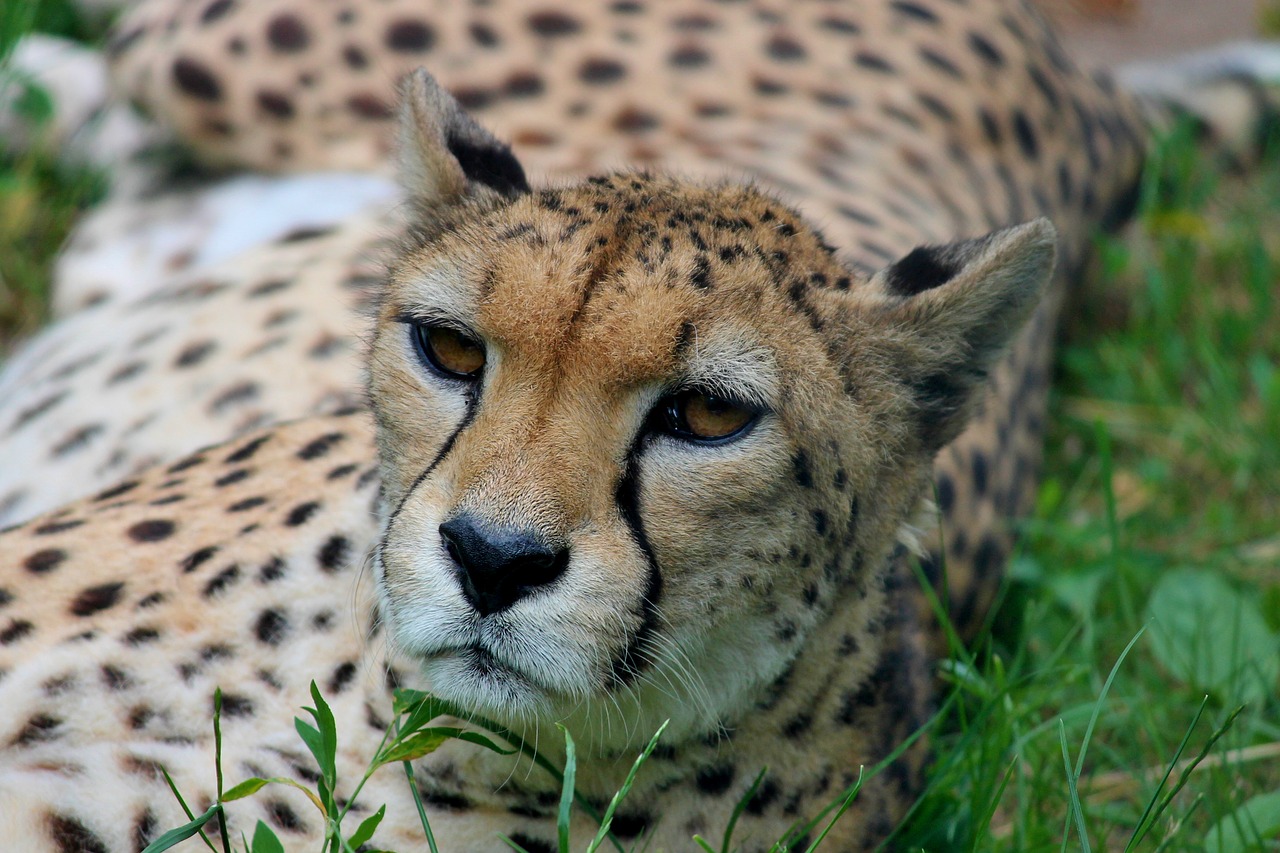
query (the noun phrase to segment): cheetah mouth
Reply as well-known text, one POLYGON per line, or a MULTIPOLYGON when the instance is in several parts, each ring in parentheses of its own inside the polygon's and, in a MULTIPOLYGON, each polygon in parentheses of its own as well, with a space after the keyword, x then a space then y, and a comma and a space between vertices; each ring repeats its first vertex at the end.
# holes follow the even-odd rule
POLYGON ((478 642, 449 648, 437 649, 421 656, 423 668, 433 691, 442 697, 479 712, 503 715, 522 709, 526 711, 553 703, 557 692, 525 667, 498 654, 478 642))

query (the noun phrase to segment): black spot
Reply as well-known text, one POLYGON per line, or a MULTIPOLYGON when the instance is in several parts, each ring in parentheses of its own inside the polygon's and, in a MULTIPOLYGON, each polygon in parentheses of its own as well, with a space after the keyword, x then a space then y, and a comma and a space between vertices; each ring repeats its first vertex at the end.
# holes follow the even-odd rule
POLYGON ((14 594, 5 588, 0 587, 0 608, 10 603, 14 600, 14 594))
POLYGON ((916 2, 907 2, 907 0, 893 0, 892 7, 897 11, 908 17, 921 21, 931 23, 935 23, 939 20, 936 14, 928 8, 916 2))
POLYGON ((135 480, 129 480, 101 492, 93 498, 96 503, 118 497, 130 491, 139 485, 139 481, 135 480))
POLYGON ((289 629, 288 619, 279 609, 265 609, 256 621, 254 631, 259 641, 269 645, 277 645, 283 640, 289 629))
POLYGON ((811 728, 813 720, 812 715, 806 712, 801 712, 789 720, 785 723, 782 730, 785 737, 789 739, 797 739, 805 733, 811 728))
POLYGON ((65 550, 57 548, 39 550, 27 557, 23 564, 28 571, 37 574, 47 573, 57 568, 68 556, 65 550))
POLYGON ((202 24, 209 24, 223 17, 233 8, 235 4, 234 0, 215 0, 207 6, 201 14, 200 19, 202 24))
POLYGON ((626 76, 626 67, 615 60, 602 58, 590 58, 583 62, 578 71, 578 77, 582 82, 590 84, 607 84, 615 82, 626 76))
POLYGON ((48 396, 32 406, 19 412, 10 428, 11 433, 16 431, 31 421, 46 413, 65 398, 67 392, 63 391, 48 396))
POLYGON ((921 57, 927 63, 948 76, 957 79, 962 79, 963 75, 959 68, 948 58, 928 47, 920 47, 919 52, 921 57))
POLYGON ((651 130, 657 127, 659 123, 658 118, 651 113, 630 106, 624 108, 617 113, 612 122, 612 127, 620 132, 633 134, 651 130))
POLYGON ((283 560, 279 557, 272 557, 268 562, 263 565, 259 571, 259 580, 265 583, 272 582, 281 578, 285 575, 287 566, 283 560))
POLYGON ((81 591, 73 601, 70 607, 70 611, 73 615, 84 617, 89 616, 111 607, 117 603, 125 584, 121 582, 114 582, 90 587, 81 591))
POLYGON ((191 553, 179 563, 180 567, 185 574, 193 571, 198 567, 216 554, 219 549, 217 546, 207 546, 191 553))
POLYGON ((805 488, 811 488, 813 485, 812 475, 809 466, 809 461, 806 452, 800 449, 792 459, 793 468, 797 484, 805 488))
POLYGON ((126 643, 131 646, 139 646, 159 639, 160 635, 160 631, 152 627, 141 627, 128 632, 125 636, 126 643))
POLYGON ((697 45, 687 44, 676 48, 669 56, 669 62, 673 67, 688 69, 700 67, 708 64, 711 58, 706 50, 697 45))
POLYGON ((222 693, 222 714, 226 717, 242 717, 251 716, 254 712, 253 701, 246 697, 234 694, 222 693))
POLYGON ((266 31, 267 39, 271 46, 282 52, 297 52, 306 48, 310 41, 309 33, 302 20, 291 14, 282 14, 275 17, 268 23, 266 31))
POLYGON ((690 279, 692 284, 699 289, 706 289, 712 286, 709 263, 705 257, 699 257, 696 263, 690 279))
POLYGON ((533 97, 541 94, 545 89, 545 84, 539 76, 531 72, 517 72, 508 77, 503 88, 506 95, 512 98, 520 98, 533 97))
POLYGON ((914 249, 886 270, 884 280, 886 288, 899 296, 913 296, 942 285, 953 278, 958 270, 942 258, 936 247, 925 246, 914 249))
POLYGON ((233 564, 224 569, 208 581, 203 591, 204 597, 211 597, 220 593, 238 579, 240 574, 239 565, 233 564))
POLYGON ((983 579, 994 577, 1002 568, 1004 560, 1004 549, 993 535, 987 534, 981 540, 973 556, 973 571, 978 578, 983 579))
POLYGON ((1003 135, 998 122, 994 115, 984 107, 979 110, 979 120, 987 140, 993 145, 1000 145, 1002 141, 1003 135))
POLYGON ((309 461, 326 455, 332 448, 345 439, 344 433, 332 432, 311 441, 297 452, 297 456, 302 460, 309 461))
POLYGON ((820 536, 825 535, 828 528, 828 518, 826 513, 820 509, 813 509, 811 513, 815 532, 820 536))
POLYGON ((108 386, 119 384, 137 376, 145 370, 146 366, 145 362, 134 361, 122 366, 109 375, 106 382, 108 386))
POLYGON ((1013 118, 1015 134, 1022 154, 1029 159, 1034 160, 1038 158, 1039 152, 1038 140, 1029 120, 1022 110, 1016 109, 1013 118))
POLYGON ((319 510, 321 505, 317 502, 312 501, 300 504, 291 510, 285 520, 286 526, 299 526, 306 523, 319 510))
MULTIPOLYGON (((271 439, 272 435, 264 435, 251 440, 234 451, 224 459, 224 463, 232 464, 246 461, 256 454, 259 449, 271 439)), ((248 475, 246 469, 238 469, 236 479, 227 482, 234 482, 248 475)), ((220 481, 216 484, 220 486, 227 484, 220 481)), ((232 476, 228 473, 227 477, 232 476)))
POLYGON ((936 482, 936 499, 938 507, 944 514, 950 512, 954 505, 955 499, 955 489, 953 481, 949 476, 943 475, 938 475, 936 482))
POLYGON ((101 673, 103 681, 107 688, 114 691, 126 689, 131 686, 132 681, 126 672, 114 665, 109 664, 101 666, 101 673))
POLYGON ((161 541, 169 537, 176 529, 174 522, 162 519, 153 519, 136 523, 128 529, 127 534, 134 541, 140 543, 161 541))
POLYGON ((78 428, 66 436, 51 449, 51 455, 56 458, 61 457, 87 446, 91 440, 106 431, 102 424, 91 424, 78 428))
POLYGON ((487 48, 498 46, 500 40, 496 32, 489 26, 483 23, 477 23, 469 24, 469 31, 473 39, 479 46, 487 48))
POLYGON ((181 57, 174 61, 171 71, 173 82, 180 90, 190 97, 211 102, 216 102, 221 99, 222 91, 218 79, 203 65, 189 58, 181 57))
POLYGON ((877 54, 864 50, 860 50, 856 52, 854 59, 856 65, 863 68, 881 73, 891 74, 895 72, 894 66, 885 59, 877 54))
POLYGON ((975 452, 972 457, 971 462, 973 481, 973 486, 975 495, 980 497, 986 494, 988 483, 988 465, 986 457, 982 452, 975 452))
POLYGON ((715 796, 725 793, 733 783, 737 769, 730 763, 724 763, 699 769, 695 777, 695 782, 699 790, 705 794, 715 796))
POLYGON ((761 815, 769 805, 776 801, 780 793, 779 787, 775 781, 766 778, 746 805, 746 812, 753 815, 761 815))
POLYGON ((575 19, 561 12, 548 10, 530 15, 527 19, 527 23, 531 31, 536 35, 549 38, 568 36, 578 32, 581 28, 580 23, 575 19))
POLYGON ((430 50, 436 42, 436 34, 433 28, 423 22, 409 19, 403 19, 392 22, 387 28, 384 37, 384 42, 389 49, 399 52, 419 53, 430 50))
POLYGON ((847 35, 851 35, 859 33, 862 30, 858 24, 848 19, 835 16, 822 17, 818 22, 819 26, 830 31, 847 35))
MULTIPOLYGON (((156 819, 150 810, 144 808, 135 820, 133 829, 132 842, 134 849, 141 850, 146 848, 154 839, 158 828, 156 819)), ((141 728, 145 723, 144 719, 136 728, 141 728)))
POLYGON ((0 632, 0 645, 9 645, 16 642, 29 634, 33 631, 34 626, 30 621, 16 619, 11 621, 9 625, 0 632))
POLYGON ((254 496, 236 502, 227 507, 227 512, 243 512, 263 505, 268 502, 266 498, 261 496, 254 496))
POLYGON ((225 474, 221 475, 218 479, 214 480, 214 485, 219 488, 223 488, 226 485, 233 485, 240 482, 244 479, 247 479, 251 472, 245 467, 239 467, 225 474))
POLYGON ((990 65, 997 68, 1003 67, 1005 60, 1002 54, 995 45, 984 36, 976 32, 969 32, 968 41, 971 48, 990 65))
POLYGON ((288 119, 293 117, 295 113, 293 103, 286 95, 270 90, 259 90, 256 95, 257 103, 262 110, 273 117, 281 119, 288 119))
POLYGON ((183 368, 194 366, 203 360, 216 349, 216 344, 211 341, 203 341, 190 344, 180 351, 174 362, 174 367, 183 368))
POLYGON ((51 814, 47 818, 50 839, 54 842, 59 853, 110 853, 106 843, 77 819, 65 815, 51 814))
POLYGON ((364 51, 358 47, 353 45, 348 45, 342 50, 343 59, 350 68, 359 70, 368 66, 368 58, 364 51))
POLYGON ((357 672, 357 665, 353 662, 348 661, 339 665, 334 671, 327 685, 327 692, 331 694, 341 692, 350 685, 357 672))
POLYGON ((344 536, 336 535, 329 538, 320 549, 317 555, 318 561, 322 569, 331 572, 337 571, 346 567, 349 561, 350 543, 344 536))
POLYGON ((512 832, 508 836, 512 842, 529 853, 556 853, 557 849, 555 845, 542 839, 532 837, 520 832, 512 832))
POLYGON ((619 811, 615 813, 611 827, 611 831, 624 838, 635 838, 647 829, 653 821, 652 816, 644 813, 628 813, 619 811))
POLYGON ((344 464, 335 467, 326 475, 326 479, 331 480, 338 480, 346 477, 358 470, 358 466, 354 464, 344 464))
POLYGON ((56 520, 47 522, 36 527, 33 532, 38 535, 51 535, 61 533, 75 528, 84 524, 83 519, 69 519, 67 520, 56 520))
POLYGON ((225 390, 211 401, 208 409, 215 414, 219 414, 228 407, 249 402, 258 397, 260 388, 254 382, 244 381, 225 390))
POLYGON ((803 46, 797 41, 784 35, 775 35, 768 40, 766 50, 769 56, 777 61, 788 62, 800 61, 806 58, 807 54, 803 46))
POLYGON ((764 96, 777 96, 785 94, 788 90, 786 85, 775 80, 761 77, 755 77, 752 81, 752 85, 755 92, 764 96))

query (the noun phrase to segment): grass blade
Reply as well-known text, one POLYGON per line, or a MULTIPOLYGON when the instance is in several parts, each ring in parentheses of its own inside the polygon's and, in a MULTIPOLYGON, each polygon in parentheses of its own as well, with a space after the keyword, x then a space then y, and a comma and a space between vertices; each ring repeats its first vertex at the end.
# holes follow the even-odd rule
POLYGON ((768 771, 768 766, 762 768, 742 797, 736 803, 726 827, 722 842, 721 853, 730 853, 731 838, 737 822, 751 800, 755 796, 763 781, 768 771))
POLYGON ((1198 710, 1183 737, 1161 780, 1148 802, 1125 848, 1125 853, 1129 853, 1145 836, 1154 823, 1154 816, 1149 824, 1148 819, 1159 801, 1161 792, 1174 771, 1189 740, 1204 712, 1209 698, 1207 693, 1202 699, 1198 710))
POLYGON ((566 747, 565 767, 557 820, 558 839, 560 853, 570 853, 570 821, 575 787, 576 765, 576 748, 572 736, 566 727, 557 724, 564 734, 566 747))
MULTIPOLYGON (((223 799, 222 741, 220 722, 222 703, 222 690, 216 686, 214 695, 213 724, 215 743, 215 765, 217 801, 220 805, 223 799)), ((225 818, 225 809, 219 808, 217 814, 220 839, 225 853, 231 853, 229 834, 225 818)))
POLYGON ((202 831, 202 827, 222 811, 221 804, 215 803, 205 813, 182 826, 168 831, 144 848, 143 853, 160 853, 171 848, 199 833, 212 850, 212 845, 202 831))
MULTIPOLYGON (((196 821, 195 815, 186 802, 167 770, 162 765, 161 772, 168 786, 189 820, 196 821)), ((216 849, 211 841, 201 829, 199 835, 206 846, 212 851, 216 853, 216 849)))
POLYGON ((597 834, 587 849, 587 853, 594 853, 605 840, 608 835, 612 820, 617 807, 627 795, 631 788, 640 768, 649 757, 657 745, 659 739, 669 724, 668 719, 657 730, 645 748, 635 761, 622 786, 612 799, 607 808, 599 830, 597 834))
MULTIPOLYGON (((1090 853, 1091 849, 1084 822, 1083 812, 1078 790, 1077 777, 1072 768, 1066 736, 1065 724, 1060 718, 1059 723, 1059 731, 1061 747, 1067 779, 1070 800, 1071 814, 1075 821, 1080 841, 1081 849, 1086 853, 1090 853)), ((1066 842, 1066 837, 1064 833, 1064 850, 1066 842)))
POLYGON ((836 811, 818 837, 808 848, 806 853, 812 853, 817 850, 839 818, 847 811, 859 792, 863 781, 863 774, 864 768, 860 765, 858 778, 836 811))

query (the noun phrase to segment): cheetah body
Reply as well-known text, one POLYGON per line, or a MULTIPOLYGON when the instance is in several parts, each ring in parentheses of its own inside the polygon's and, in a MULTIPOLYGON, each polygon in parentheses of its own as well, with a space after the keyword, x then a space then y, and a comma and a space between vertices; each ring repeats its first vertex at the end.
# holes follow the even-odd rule
MULTIPOLYGON (((290 720, 317 679, 340 719, 339 778, 354 781, 383 733, 390 682, 432 688, 501 720, 556 757, 562 720, 582 745, 578 788, 591 803, 607 802, 648 735, 668 718, 671 726, 613 827, 617 836, 673 851, 720 829, 763 765, 771 770, 737 825, 745 849, 762 849, 845 790, 924 722, 930 685, 908 557, 922 494, 935 482, 959 621, 980 615, 1008 545, 1007 520, 1026 508, 1037 462, 1050 334, 1064 285, 1035 301, 1053 260, 1052 232, 1043 222, 942 249, 914 251, 1048 215, 1058 228, 1058 280, 1078 269, 1090 229, 1129 197, 1145 137, 1131 100, 1077 73, 1039 17, 1019 3, 611 4, 569 14, 526 0, 445 5, 423 14, 420 4, 148 3, 129 13, 113 49, 117 83, 208 162, 274 170, 380 170, 394 142, 394 81, 421 63, 457 98, 416 77, 400 115, 401 203, 388 206, 375 177, 343 205, 248 229, 174 219, 192 190, 119 191, 68 246, 61 319, 9 364, 0 382, 4 454, 33 462, 0 470, 0 513, 19 523, 0 540, 0 835, 23 849, 132 849, 182 819, 156 769, 163 764, 199 808, 212 801, 210 695, 225 690, 223 763, 230 778, 308 775, 290 720), (477 617, 435 531, 465 513, 536 534, 571 554, 559 580, 477 617), (753 427, 725 445, 700 446, 647 426, 655 404, 690 386, 752 405, 753 427), (445 322, 484 341, 484 382, 462 387, 415 356, 409 331, 445 322), (136 243, 143 283, 93 272, 142 221, 163 238, 136 243), (361 402, 363 348, 373 423, 361 402), (226 250, 208 250, 217 227, 227 228, 226 250)), ((462 745, 447 746, 418 763, 418 781, 442 849, 502 849, 499 832, 534 850, 551 849, 557 787, 528 763, 462 745)), ((876 845, 921 787, 922 752, 915 748, 869 779, 830 839, 837 850, 876 845)), ((285 788, 232 809, 234 831, 260 818, 298 843, 323 831, 303 796, 285 788)), ((389 804, 378 844, 404 848, 421 842, 404 781, 383 770, 360 804, 389 804)), ((931 527, 922 538, 927 569, 943 562, 931 527)), ((576 817, 574 850, 594 833, 576 817)))

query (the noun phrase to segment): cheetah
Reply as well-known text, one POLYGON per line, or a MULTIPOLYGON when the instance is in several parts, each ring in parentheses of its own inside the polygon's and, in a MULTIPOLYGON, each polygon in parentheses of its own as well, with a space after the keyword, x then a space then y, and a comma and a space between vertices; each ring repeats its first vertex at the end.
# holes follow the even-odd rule
MULTIPOLYGON (((1094 227, 1129 205, 1148 136, 1137 101, 1076 71, 1038 15, 1016 2, 815 5, 614 3, 585 13, 496 0, 426 16, 406 2, 354 7, 217 1, 181 7, 146 2, 124 20, 113 48, 119 83, 209 162, 257 168, 369 168, 395 148, 403 204, 328 226, 304 225, 201 261, 193 251, 132 295, 88 280, 107 220, 70 247, 86 296, 10 364, 0 382, 6 457, 38 460, 44 491, 7 485, 4 511, 17 523, 0 538, 0 835, 18 850, 138 849, 181 817, 158 768, 200 805, 212 801, 211 693, 222 687, 228 774, 306 777, 290 718, 318 680, 341 723, 340 777, 354 779, 384 730, 392 685, 419 685, 495 719, 557 758, 556 722, 579 740, 578 791, 598 803, 616 791, 638 747, 666 720, 666 734, 612 826, 621 841, 672 851, 721 828, 762 767, 770 770, 744 809, 735 839, 760 850, 820 811, 924 724, 932 690, 912 559, 935 581, 945 559, 921 503, 936 495, 956 622, 969 625, 982 613, 1035 477, 1051 327, 1094 227), (398 121, 389 87, 404 75, 398 121)), ((456 744, 417 762, 418 786, 443 849, 554 849, 556 786, 516 760, 456 744)), ((828 841, 836 849, 872 849, 886 837, 922 786, 924 751, 916 746, 869 778, 828 841)), ((302 797, 286 790, 233 811, 233 833, 263 819, 297 845, 324 831, 302 797)), ((386 773, 371 780, 361 802, 389 804, 380 846, 421 844, 407 787, 386 773)), ((120 221, 181 207, 182 191, 120 198, 101 213, 120 221)), ((595 833, 577 821, 574 849, 595 833)))

